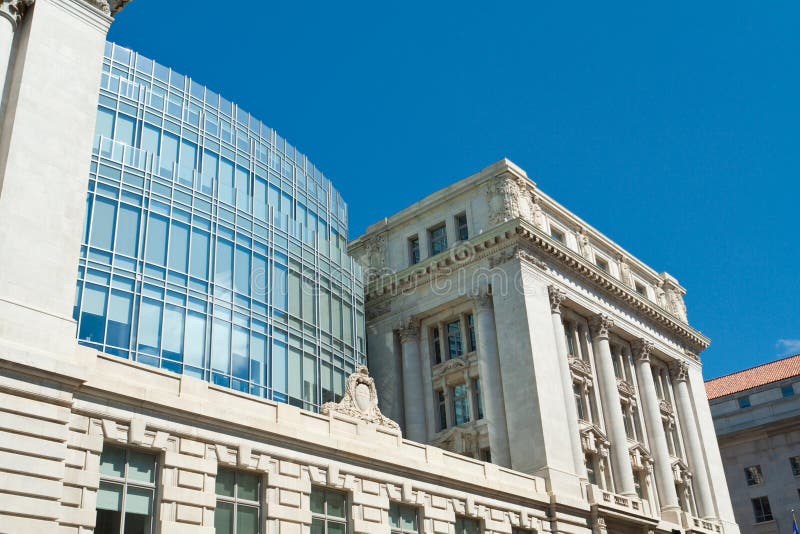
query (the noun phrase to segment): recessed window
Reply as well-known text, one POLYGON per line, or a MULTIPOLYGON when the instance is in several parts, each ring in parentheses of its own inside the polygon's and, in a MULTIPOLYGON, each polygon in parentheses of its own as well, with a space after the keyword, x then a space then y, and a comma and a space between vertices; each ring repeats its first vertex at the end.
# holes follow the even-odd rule
POLYGON ((477 350, 475 332, 474 315, 470 313, 467 317, 467 321, 469 332, 468 331, 469 337, 469 351, 473 351, 477 350))
POLYGON ((96 533, 129 532, 151 533, 154 529, 154 505, 156 486, 156 456, 141 452, 117 447, 106 444, 103 449, 100 459, 100 482, 96 500, 96 533))
POLYGON ((435 364, 438 364, 442 362, 442 355, 441 338, 439 328, 436 327, 432 329, 432 341, 433 345, 434 357, 435 364))
POLYGON ((746 479, 748 486, 757 485, 763 483, 763 476, 762 471, 760 465, 755 465, 744 468, 746 479))
POLYGON ((215 491, 217 499, 214 515, 215 533, 220 534, 258 534, 260 521, 260 479, 255 473, 225 469, 219 469, 215 484, 215 491))
POLYGON ((389 516, 390 530, 391 534, 418 534, 419 530, 419 526, 418 511, 417 507, 404 505, 392 502, 390 505, 389 516))
POLYGON ((587 477, 590 484, 597 485, 597 480, 595 466, 595 459, 594 455, 590 454, 585 454, 585 464, 587 472, 587 477))
POLYGON ((456 426, 470 422, 469 402, 467 384, 459 384, 452 387, 450 391, 453 404, 453 421, 456 426))
POLYGON ((598 257, 596 257, 595 262, 597 267, 601 270, 605 272, 609 272, 609 265, 608 261, 602 258, 598 257))
POLYGON ((800 476, 800 456, 790 457, 790 463, 793 475, 794 476, 800 476))
POLYGON ((793 396, 795 393, 793 386, 792 384, 784 386, 781 389, 782 397, 785 397, 784 398, 793 396))
POLYGON ((484 418, 483 400, 483 395, 481 389, 481 382, 480 378, 472 379, 472 387, 474 404, 476 412, 476 420, 480 420, 484 418))
POLYGON ((448 353, 449 358, 459 357, 459 356, 463 355, 463 348, 461 335, 460 320, 456 320, 446 324, 447 331, 448 353))
POLYGON ((635 282, 635 291, 639 294, 643 296, 647 296, 647 294, 646 287, 642 284, 638 282, 635 282))
POLYGON ((751 499, 756 523, 759 523, 773 520, 771 509, 768 497, 764 496, 751 499))
POLYGON ((565 241, 565 233, 555 228, 551 227, 551 229, 550 234, 552 238, 559 242, 564 243, 565 241))
POLYGON ((455 221, 457 236, 460 241, 464 241, 469 239, 469 235, 467 221, 466 213, 462 213, 455 216, 455 221))
POLYGON ((438 418, 438 426, 439 432, 447 428, 447 412, 446 399, 443 390, 437 390, 436 393, 437 406, 438 418))
POLYGON ((441 225, 428 230, 430 246, 430 253, 432 257, 444 251, 447 249, 447 243, 446 228, 444 224, 441 225))
POLYGON ((455 534, 480 534, 480 524, 479 520, 475 519, 468 518, 460 516, 457 516, 455 526, 455 534))
POLYGON ((420 252, 419 239, 417 235, 409 239, 409 251, 410 261, 412 265, 419 263, 420 259, 420 252))
POLYGON ((340 492, 317 487, 312 487, 311 494, 311 507, 312 517, 311 534, 348 534, 347 509, 347 498, 345 494, 340 492))
POLYGON ((738 399, 738 404, 741 409, 750 407, 751 405, 749 396, 745 396, 738 399))

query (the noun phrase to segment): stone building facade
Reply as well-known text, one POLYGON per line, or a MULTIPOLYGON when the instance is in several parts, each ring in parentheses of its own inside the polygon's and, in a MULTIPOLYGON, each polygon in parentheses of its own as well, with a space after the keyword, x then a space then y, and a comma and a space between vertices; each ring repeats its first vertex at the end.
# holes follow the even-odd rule
POLYGON ((735 517, 742 531, 760 534, 776 534, 792 531, 792 511, 800 509, 800 355, 795 355, 707 381, 706 387, 725 469, 735 517))
POLYGON ((408 438, 544 478, 552 495, 568 495, 584 503, 616 533, 641 529, 737 532, 704 389, 699 354, 710 341, 688 324, 682 286, 671 275, 654 271, 542 192, 517 165, 504 159, 427 197, 372 226, 350 244, 350 252, 364 264, 369 282, 365 290, 369 362, 379 387, 383 411, 401 423, 408 438), (604 513, 609 500, 626 508, 626 514, 604 513))

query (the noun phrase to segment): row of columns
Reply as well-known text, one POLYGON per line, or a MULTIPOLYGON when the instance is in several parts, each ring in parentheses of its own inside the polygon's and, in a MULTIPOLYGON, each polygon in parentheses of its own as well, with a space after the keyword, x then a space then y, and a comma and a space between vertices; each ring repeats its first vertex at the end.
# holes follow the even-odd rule
MULTIPOLYGON (((589 319, 602 407, 610 444, 611 468, 617 492, 627 496, 636 496, 634 478, 610 345, 609 334, 614 325, 613 320, 604 313, 589 319)), ((632 344, 647 434, 655 465, 656 484, 660 500, 662 514, 674 517, 681 512, 672 472, 670 456, 650 361, 653 342, 641 339, 632 344)), ((706 519, 714 518, 715 514, 700 438, 692 406, 688 383, 688 363, 679 361, 674 374, 674 385, 678 410, 684 432, 689 465, 693 475, 699 515, 706 519)), ((581 461, 581 469, 576 464, 576 473, 586 475, 577 420, 577 408, 572 390, 572 381, 561 314, 561 304, 566 298, 565 292, 554 286, 549 286, 549 292, 554 331, 561 358, 561 378, 567 412, 574 421, 569 423, 570 443, 575 457, 581 461)))

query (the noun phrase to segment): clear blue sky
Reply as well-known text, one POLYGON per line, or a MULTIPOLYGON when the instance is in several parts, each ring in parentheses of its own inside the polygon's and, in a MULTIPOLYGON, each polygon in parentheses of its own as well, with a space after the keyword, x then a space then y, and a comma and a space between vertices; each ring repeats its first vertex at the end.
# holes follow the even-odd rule
POLYGON ((567 3, 521 2, 235 2, 134 0, 119 15, 108 36, 215 89, 278 130, 330 177, 350 205, 350 235, 359 235, 367 225, 504 156, 526 169, 539 187, 654 268, 670 272, 688 289, 687 304, 691 323, 713 339, 703 357, 707 379, 800 350, 800 229, 797 212, 800 170, 800 2, 567 3))

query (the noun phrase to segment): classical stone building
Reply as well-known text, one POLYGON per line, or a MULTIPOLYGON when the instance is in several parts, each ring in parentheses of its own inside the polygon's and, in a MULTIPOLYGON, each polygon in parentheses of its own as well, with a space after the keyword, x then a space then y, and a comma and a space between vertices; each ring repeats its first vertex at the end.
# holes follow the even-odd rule
POLYGON ((653 270, 539 190, 522 169, 504 159, 423 199, 372 226, 350 244, 350 252, 364 264, 369 282, 365 290, 369 362, 379 388, 382 410, 401 424, 408 438, 545 479, 549 494, 581 503, 613 533, 669 530, 737 532, 704 388, 698 355, 710 341, 688 324, 681 285, 670 274, 653 270))
POLYGON ((792 532, 792 511, 800 509, 800 354, 706 381, 706 387, 732 501, 735 517, 742 531, 762 534, 792 532))

